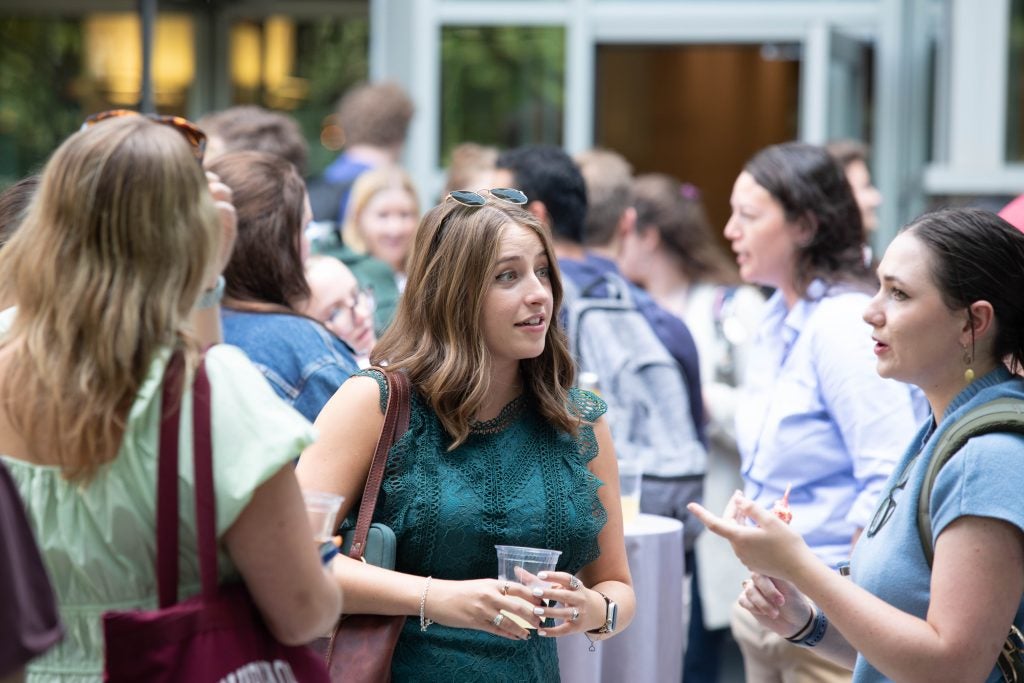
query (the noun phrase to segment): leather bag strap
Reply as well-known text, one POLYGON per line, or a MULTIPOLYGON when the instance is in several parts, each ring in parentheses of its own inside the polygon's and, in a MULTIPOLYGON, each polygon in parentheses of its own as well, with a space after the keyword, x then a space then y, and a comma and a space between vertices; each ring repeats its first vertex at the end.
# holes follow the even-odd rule
POLYGON ((389 452, 392 446, 408 429, 410 406, 410 384, 407 376, 402 371, 390 372, 375 366, 374 369, 384 374, 388 385, 388 400, 383 423, 361 499, 353 540, 349 554, 353 559, 362 559, 368 534, 385 469, 389 452))
MULTIPOLYGON (((169 361, 163 382, 157 481, 157 544, 156 563, 159 604, 162 609, 177 603, 178 574, 179 516, 178 473, 181 402, 184 392, 184 356, 176 350, 169 361)), ((216 595, 218 585, 215 504, 213 484, 210 386, 202 358, 196 371, 193 387, 193 440, 194 491, 196 506, 196 527, 201 580, 203 595, 209 597, 216 595)))

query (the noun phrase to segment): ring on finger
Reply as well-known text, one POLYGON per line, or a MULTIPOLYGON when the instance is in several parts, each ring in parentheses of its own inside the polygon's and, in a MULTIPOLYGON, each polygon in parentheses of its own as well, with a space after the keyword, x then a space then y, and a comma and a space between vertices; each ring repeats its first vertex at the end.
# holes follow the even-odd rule
POLYGON ((499 627, 505 618, 504 614, 499 612, 492 621, 492 623, 495 627, 499 627))
POLYGON ((574 622, 578 620, 580 613, 577 607, 571 607, 571 616, 569 621, 574 622))
POLYGON ((510 585, 510 582, 506 581, 505 581, 502 586, 501 588, 501 592, 503 596, 507 596, 510 585))
POLYGON ((569 589, 575 591, 579 590, 582 586, 582 582, 575 576, 571 576, 569 583, 569 589))

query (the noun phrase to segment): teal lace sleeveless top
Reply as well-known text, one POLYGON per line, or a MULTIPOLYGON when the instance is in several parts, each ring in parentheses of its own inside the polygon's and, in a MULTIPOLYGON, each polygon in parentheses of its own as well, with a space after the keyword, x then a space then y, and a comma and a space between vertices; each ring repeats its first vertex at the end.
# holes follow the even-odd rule
MULTIPOLYGON (((557 570, 575 573, 599 556, 597 537, 608 517, 596 493, 602 482, 586 468, 599 449, 590 423, 606 412, 605 402, 589 392, 572 389, 569 408, 584 421, 575 438, 548 425, 525 396, 512 401, 494 420, 475 424, 470 439, 452 452, 447 451, 450 439, 432 409, 416 392, 412 393, 409 431, 392 447, 374 518, 393 527, 397 538, 396 570, 416 575, 455 580, 497 577, 496 543, 562 550, 557 570)), ((532 635, 528 641, 512 641, 481 631, 433 625, 421 633, 417 618, 408 618, 391 665, 394 681, 559 681, 555 639, 532 635)), ((374 378, 380 386, 382 412, 387 402, 386 382, 379 372, 370 370, 359 373, 374 378)))

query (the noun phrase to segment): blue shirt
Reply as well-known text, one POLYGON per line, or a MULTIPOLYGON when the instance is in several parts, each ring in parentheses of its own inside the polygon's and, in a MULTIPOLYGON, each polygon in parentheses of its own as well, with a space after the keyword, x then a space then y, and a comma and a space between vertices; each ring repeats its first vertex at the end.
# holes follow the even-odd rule
MULTIPOLYGON (((891 490, 905 467, 918 453, 922 455, 912 464, 904 489, 892 492, 896 503, 888 521, 873 534, 864 533, 858 543, 851 562, 851 578, 859 585, 897 608, 923 619, 929 607, 931 572, 924 555, 917 527, 917 505, 927 467, 940 434, 960 416, 980 404, 1002 397, 1024 398, 1024 382, 1001 367, 968 385, 950 404, 941 423, 936 427, 931 416, 919 430, 884 490, 891 490)), ((971 438, 940 470, 931 494, 932 534, 933 542, 950 523, 963 516, 980 516, 1001 519, 1024 531, 1024 507, 1020 502, 1024 484, 1024 435, 996 432, 971 438)), ((863 657, 858 655, 853 678, 856 683, 889 681, 863 657)), ((1014 624, 1024 625, 1024 603, 1018 606, 1014 624)), ((986 680, 993 683, 1003 680, 996 668, 986 680)), ((888 495, 880 503, 887 504, 888 495)))
POLYGON ((788 310, 779 291, 767 302, 765 316, 753 339, 752 360, 736 411, 736 431, 746 495, 768 509, 782 496, 787 485, 791 484, 792 525, 824 562, 833 565, 849 559, 851 538, 857 528, 866 528, 884 484, 916 429, 909 385, 878 377, 869 327, 861 319, 868 295, 816 281, 809 287, 808 294, 788 310))
POLYGON ((225 342, 241 348, 269 382, 277 394, 309 420, 314 421, 325 404, 347 378, 359 371, 354 355, 348 346, 319 323, 309 318, 295 314, 246 312, 222 308, 222 319, 225 342))
MULTIPOLYGON (((658 338, 680 366, 687 385, 690 409, 697 435, 703 445, 707 446, 698 355, 695 343, 689 330, 682 320, 662 308, 641 288, 631 285, 631 293, 639 311, 650 324, 658 338)), ((608 272, 621 277, 615 262, 588 252, 583 261, 572 259, 559 259, 558 264, 563 276, 569 278, 580 289, 586 288, 608 272)), ((603 285, 594 290, 594 295, 602 297, 605 293, 603 285)))
POLYGON ((339 225, 344 223, 351 186, 359 175, 373 167, 369 164, 353 159, 346 153, 342 153, 330 164, 326 167, 323 173, 324 180, 332 184, 350 186, 340 195, 337 219, 339 225))

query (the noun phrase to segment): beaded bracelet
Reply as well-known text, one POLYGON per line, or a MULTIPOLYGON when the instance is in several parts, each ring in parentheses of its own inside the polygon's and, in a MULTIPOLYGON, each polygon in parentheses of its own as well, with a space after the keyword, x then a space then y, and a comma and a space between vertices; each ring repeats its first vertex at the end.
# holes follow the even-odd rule
POLYGON ((420 631, 426 631, 428 627, 434 623, 433 621, 425 617, 425 603, 427 594, 432 577, 428 576, 425 583, 424 588, 421 594, 419 610, 420 626, 420 631))
POLYGON ((816 612, 812 604, 811 607, 808 619, 804 625, 790 637, 785 637, 785 640, 791 643, 798 644, 807 636, 811 628, 815 618, 816 612))
POLYGON ((810 634, 806 638, 802 640, 800 644, 809 648, 813 648, 821 642, 827 630, 829 622, 823 611, 818 610, 814 626, 810 634))

